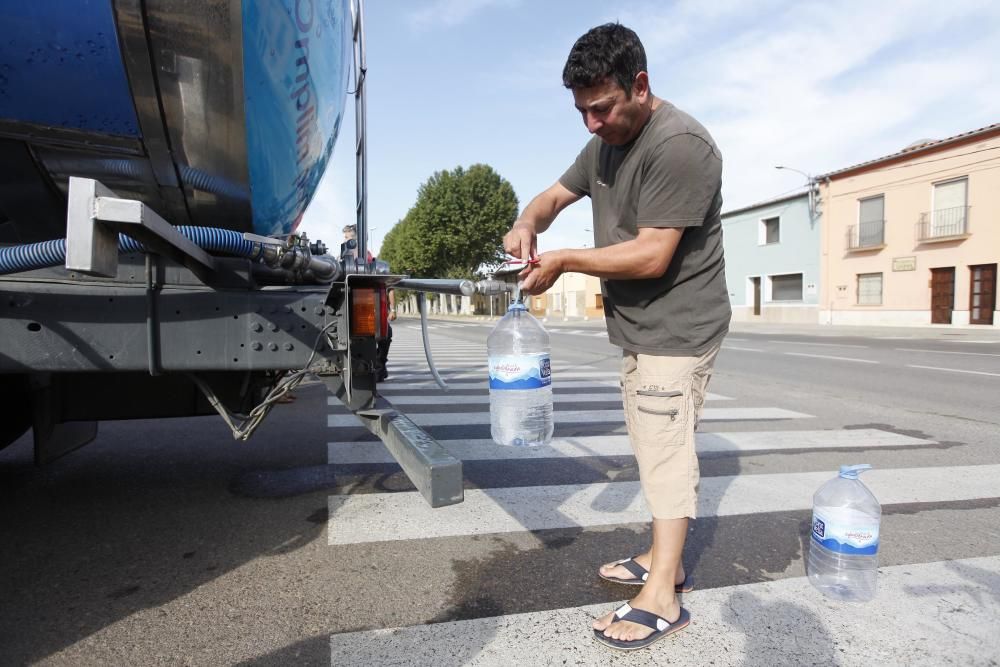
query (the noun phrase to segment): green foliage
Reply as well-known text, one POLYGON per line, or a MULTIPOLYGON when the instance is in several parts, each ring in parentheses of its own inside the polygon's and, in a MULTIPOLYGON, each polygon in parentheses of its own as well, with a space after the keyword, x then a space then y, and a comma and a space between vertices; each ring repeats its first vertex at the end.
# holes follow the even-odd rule
POLYGON ((420 186, 416 202, 403 219, 392 228, 383 240, 379 258, 388 262, 393 272, 424 278, 471 278, 484 265, 494 265, 503 260, 502 238, 518 216, 518 200, 510 183, 501 177, 489 165, 477 164, 466 169, 460 167, 435 173, 428 181, 420 186))

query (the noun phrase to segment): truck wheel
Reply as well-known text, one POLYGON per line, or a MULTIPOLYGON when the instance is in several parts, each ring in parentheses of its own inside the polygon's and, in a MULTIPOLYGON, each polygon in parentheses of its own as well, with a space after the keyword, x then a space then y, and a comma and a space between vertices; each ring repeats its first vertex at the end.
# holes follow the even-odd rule
POLYGON ((26 376, 12 375, 10 376, 0 376, 0 405, 4 406, 4 416, 0 421, 0 449, 5 448, 19 438, 32 425, 31 406, 28 382, 26 376))

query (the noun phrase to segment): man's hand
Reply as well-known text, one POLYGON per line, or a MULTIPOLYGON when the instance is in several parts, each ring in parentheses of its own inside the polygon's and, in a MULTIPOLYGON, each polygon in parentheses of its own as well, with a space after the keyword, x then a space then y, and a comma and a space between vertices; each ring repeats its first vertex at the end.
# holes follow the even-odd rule
POLYGON ((537 253, 537 235, 534 226, 527 222, 518 219, 514 224, 504 238, 504 250, 509 254, 520 259, 525 260, 533 258, 537 253))
POLYGON ((538 262, 525 268, 518 276, 524 281, 521 287, 523 293, 532 294, 542 294, 550 288, 564 271, 561 259, 560 251, 552 251, 541 254, 538 258, 538 262))

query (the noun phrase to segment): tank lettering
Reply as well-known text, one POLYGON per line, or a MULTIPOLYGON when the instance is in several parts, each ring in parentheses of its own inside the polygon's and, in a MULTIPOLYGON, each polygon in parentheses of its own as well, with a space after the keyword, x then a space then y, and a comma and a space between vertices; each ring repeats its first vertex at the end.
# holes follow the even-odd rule
POLYGON ((295 7, 295 19, 298 27, 301 32, 306 33, 311 30, 314 18, 314 5, 313 0, 296 0, 295 7), (302 10, 304 5, 308 7, 307 20, 303 20, 304 18, 302 10))
POLYGON ((304 38, 295 42, 295 46, 302 50, 302 54, 295 62, 297 71, 301 68, 301 72, 297 74, 295 81, 300 83, 308 80, 310 75, 309 68, 309 38, 304 38))

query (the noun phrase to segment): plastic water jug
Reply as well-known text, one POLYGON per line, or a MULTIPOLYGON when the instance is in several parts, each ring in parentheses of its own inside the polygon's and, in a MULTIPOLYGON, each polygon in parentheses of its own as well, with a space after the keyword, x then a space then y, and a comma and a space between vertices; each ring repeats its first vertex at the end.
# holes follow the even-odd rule
POLYGON ((504 316, 496 325, 487 339, 490 391, 491 436, 499 445, 516 446, 536 446, 548 443, 553 435, 553 407, 551 381, 550 343, 548 335, 541 323, 528 312, 524 304, 515 299, 504 316))
POLYGON ((865 484, 857 478, 860 472, 870 469, 870 464, 841 466, 839 476, 825 483, 814 495, 812 525, 807 564, 807 574, 813 585, 824 594, 835 599, 851 601, 868 601, 875 597, 881 509, 879 502, 865 484))

